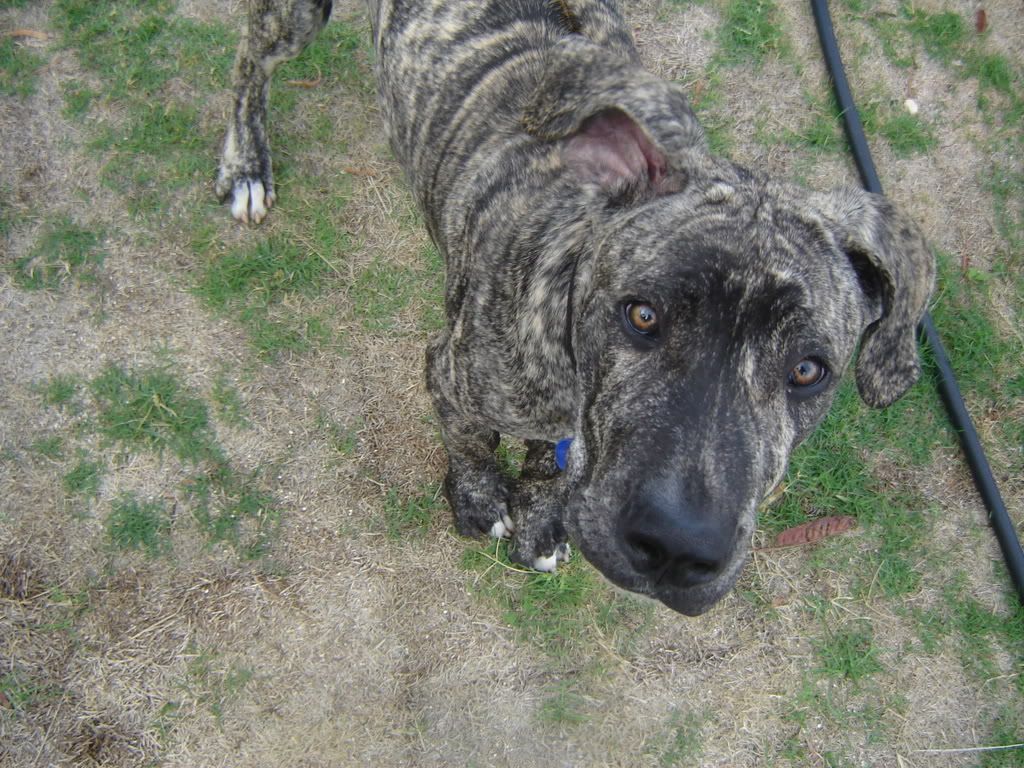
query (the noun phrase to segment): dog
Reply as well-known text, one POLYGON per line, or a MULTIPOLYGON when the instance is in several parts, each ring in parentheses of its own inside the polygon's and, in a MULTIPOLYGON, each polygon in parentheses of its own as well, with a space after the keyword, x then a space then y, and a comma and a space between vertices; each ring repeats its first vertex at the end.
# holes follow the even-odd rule
MULTIPOLYGON (((511 537, 510 556, 539 570, 554 570, 573 544, 610 582, 692 616, 706 611, 732 588, 746 560, 759 503, 782 480, 790 452, 821 422, 858 347, 855 378, 863 401, 880 408, 896 400, 920 375, 915 332, 932 290, 935 261, 917 227, 885 198, 850 188, 815 193, 714 156, 681 88, 645 72, 627 24, 612 0, 488 0, 438 3, 421 0, 370 1, 380 103, 392 146, 446 266, 446 327, 427 350, 426 382, 439 418, 449 463, 444 488, 460 534, 511 537), (522 438, 527 448, 521 476, 514 481, 500 472, 494 456, 500 433, 522 438), (563 472, 556 467, 554 445, 571 437, 563 472)), ((234 70, 235 104, 226 135, 216 190, 239 221, 260 222, 275 199, 265 124, 267 94, 273 67, 300 52, 329 18, 330 0, 253 0, 234 70)))

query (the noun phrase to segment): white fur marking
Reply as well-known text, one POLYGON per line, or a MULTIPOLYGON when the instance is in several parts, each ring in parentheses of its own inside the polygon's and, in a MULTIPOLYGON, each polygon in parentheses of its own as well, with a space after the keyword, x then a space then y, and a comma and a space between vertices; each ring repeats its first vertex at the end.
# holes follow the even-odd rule
POLYGON ((533 569, 542 572, 552 573, 556 571, 558 563, 568 561, 571 554, 571 550, 568 543, 564 543, 558 545, 550 556, 540 556, 535 559, 532 565, 533 569))
POLYGON ((503 514, 502 518, 492 524, 489 534, 492 538, 500 539, 509 538, 514 532, 514 526, 511 519, 507 514, 503 514))
POLYGON ((532 568, 537 571, 550 573, 556 571, 558 561, 557 554, 553 553, 552 555, 547 557, 543 556, 536 557, 532 565, 532 568))
POLYGON ((273 201, 273 196, 267 193, 261 181, 254 179, 244 179, 236 183, 233 189, 232 214, 234 218, 241 222, 259 224, 265 217, 268 209, 273 201))
POLYGON ((232 192, 233 196, 232 207, 232 214, 235 219, 244 223, 248 223, 249 219, 249 185, 245 180, 236 184, 232 192))

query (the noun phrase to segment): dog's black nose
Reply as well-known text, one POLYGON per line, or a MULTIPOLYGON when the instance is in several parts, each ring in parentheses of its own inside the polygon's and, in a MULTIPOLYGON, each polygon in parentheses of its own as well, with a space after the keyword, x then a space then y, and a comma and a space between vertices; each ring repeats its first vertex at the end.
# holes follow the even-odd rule
POLYGON ((637 572, 656 582, 681 587, 692 587, 711 581, 728 565, 735 543, 736 533, 734 522, 707 519, 688 510, 678 502, 655 495, 641 500, 628 512, 622 533, 627 556, 637 572))

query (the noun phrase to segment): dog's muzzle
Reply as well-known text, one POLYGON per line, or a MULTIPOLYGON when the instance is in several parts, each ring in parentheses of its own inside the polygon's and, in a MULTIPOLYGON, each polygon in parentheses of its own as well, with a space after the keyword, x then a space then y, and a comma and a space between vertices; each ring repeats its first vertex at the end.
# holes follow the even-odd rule
POLYGON ((732 562, 737 536, 736 520, 719 521, 700 514, 654 488, 643 493, 620 517, 618 536, 628 561, 638 575, 660 588, 688 589, 708 584, 721 576, 732 562))

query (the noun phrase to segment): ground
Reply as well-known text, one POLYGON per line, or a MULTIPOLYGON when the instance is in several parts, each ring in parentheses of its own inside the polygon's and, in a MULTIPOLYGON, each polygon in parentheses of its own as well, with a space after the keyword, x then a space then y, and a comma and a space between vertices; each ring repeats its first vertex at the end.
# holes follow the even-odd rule
MULTIPOLYGON (((445 462, 421 375, 424 346, 441 320, 441 268, 378 125, 365 14, 356 3, 340 3, 323 37, 277 79, 270 110, 279 202, 261 228, 239 226, 211 195, 242 3, 230 0, 0 0, 0 569, 0 765, 509 766, 1024 766, 1024 751, 978 749, 1024 742, 1024 620, 934 389, 933 370, 894 408, 870 413, 847 388, 826 425, 796 454, 784 488, 762 511, 756 551, 737 590, 706 616, 690 619, 613 590, 578 556, 555 576, 522 572, 508 563, 503 545, 457 537, 438 489, 445 462), (792 525, 837 513, 856 517, 856 529, 809 547, 771 548, 772 536, 792 525)), ((1024 11, 1019 2, 847 0, 831 3, 840 43, 886 191, 921 223, 942 264, 933 310, 1018 529, 1024 500, 1024 135, 1024 11)), ((779 0, 644 0, 625 5, 647 65, 686 86, 717 152, 817 188, 857 183, 829 93, 808 7, 779 0)), ((513 473, 522 450, 503 447, 513 473)))

